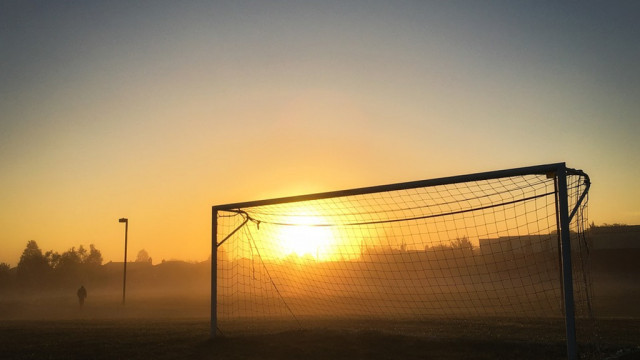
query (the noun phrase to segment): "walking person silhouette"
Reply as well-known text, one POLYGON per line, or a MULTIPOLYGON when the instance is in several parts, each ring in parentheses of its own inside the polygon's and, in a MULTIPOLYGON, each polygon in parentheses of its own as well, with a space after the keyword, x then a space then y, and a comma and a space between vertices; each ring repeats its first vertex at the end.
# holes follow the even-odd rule
POLYGON ((78 289, 77 294, 79 302, 80 308, 82 308, 84 304, 85 299, 87 296, 87 292, 84 286, 82 284, 81 287, 78 289))

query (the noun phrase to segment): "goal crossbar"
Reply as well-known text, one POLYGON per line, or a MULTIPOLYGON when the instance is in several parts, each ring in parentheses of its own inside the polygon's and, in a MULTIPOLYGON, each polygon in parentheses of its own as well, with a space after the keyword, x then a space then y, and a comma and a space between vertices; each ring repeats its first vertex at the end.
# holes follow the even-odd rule
POLYGON ((213 206, 213 211, 219 211, 251 207, 324 199, 339 197, 370 194, 374 193, 418 188, 475 181, 487 180, 514 176, 538 174, 542 175, 549 174, 554 174, 559 170, 564 169, 569 174, 585 176, 588 183, 588 176, 581 170, 567 168, 565 163, 554 163, 548 164, 478 173, 422 180, 366 187, 310 194, 251 201, 234 203, 213 206))

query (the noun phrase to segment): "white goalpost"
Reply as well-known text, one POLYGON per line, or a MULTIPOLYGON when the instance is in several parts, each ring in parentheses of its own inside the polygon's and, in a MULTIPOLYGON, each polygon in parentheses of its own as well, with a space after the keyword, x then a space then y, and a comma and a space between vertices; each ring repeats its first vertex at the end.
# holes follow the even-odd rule
POLYGON ((590 179, 584 172, 566 167, 564 162, 442 178, 274 199, 212 206, 211 335, 283 330, 289 327, 304 328, 318 322, 376 320, 472 319, 490 324, 496 319, 564 319, 568 358, 577 359, 576 318, 590 316, 590 301, 586 264, 588 252, 584 232, 590 179))

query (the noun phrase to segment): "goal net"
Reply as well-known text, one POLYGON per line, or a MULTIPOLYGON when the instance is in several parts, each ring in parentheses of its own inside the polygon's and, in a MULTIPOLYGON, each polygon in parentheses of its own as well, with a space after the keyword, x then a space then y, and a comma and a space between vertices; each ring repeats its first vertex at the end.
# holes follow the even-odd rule
POLYGON ((528 319, 564 318, 568 309, 579 317, 588 316, 590 303, 584 230, 589 179, 583 172, 565 168, 563 163, 293 197, 217 206, 213 207, 214 249, 212 319, 220 332, 255 331, 265 324, 275 327, 289 323, 301 328, 318 320, 373 319, 409 320, 438 318, 455 319, 509 318, 528 319), (566 285, 572 285, 573 304, 566 304, 566 285), (566 229, 569 247, 562 247, 562 235, 566 229), (563 278, 563 262, 573 264, 563 278), (563 251, 571 257, 563 259, 563 251))

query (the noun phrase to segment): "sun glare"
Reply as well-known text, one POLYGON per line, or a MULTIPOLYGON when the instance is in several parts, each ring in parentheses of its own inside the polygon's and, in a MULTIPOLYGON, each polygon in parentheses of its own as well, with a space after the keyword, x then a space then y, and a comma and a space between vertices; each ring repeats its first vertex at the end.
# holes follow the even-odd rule
POLYGON ((284 226, 279 230, 279 238, 281 254, 284 258, 294 254, 300 257, 306 257, 310 256, 319 261, 323 261, 330 260, 331 255, 335 252, 335 238, 331 228, 317 225, 326 223, 321 216, 297 216, 293 218, 284 219, 290 225, 284 226))

